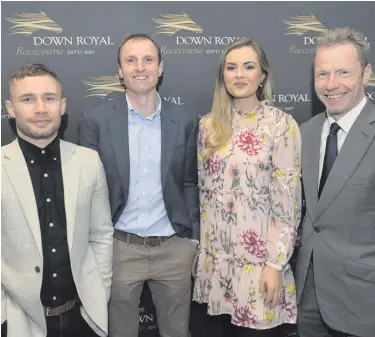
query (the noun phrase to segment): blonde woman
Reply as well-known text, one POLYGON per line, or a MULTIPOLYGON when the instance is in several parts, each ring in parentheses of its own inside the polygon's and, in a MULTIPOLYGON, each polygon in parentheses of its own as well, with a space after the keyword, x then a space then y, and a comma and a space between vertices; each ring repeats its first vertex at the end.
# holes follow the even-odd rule
POLYGON ((272 106, 272 93, 270 68, 264 51, 258 43, 243 38, 228 45, 221 58, 211 113, 202 118, 198 139, 199 180, 201 209, 201 244, 196 273, 193 300, 207 306, 206 336, 275 336, 276 327, 284 323, 296 323, 295 282, 288 262, 292 254, 300 215, 301 190, 300 181, 300 134, 298 126, 291 116, 272 106))

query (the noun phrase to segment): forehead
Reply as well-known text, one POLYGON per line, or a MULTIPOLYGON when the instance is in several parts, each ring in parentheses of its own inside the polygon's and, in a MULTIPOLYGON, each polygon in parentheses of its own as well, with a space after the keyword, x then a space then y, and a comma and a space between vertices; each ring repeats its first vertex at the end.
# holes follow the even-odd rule
POLYGON ((249 46, 245 46, 245 47, 238 48, 233 50, 228 53, 226 57, 225 62, 230 63, 240 63, 248 61, 258 62, 258 56, 256 52, 253 48, 249 46))
POLYGON ((358 52, 356 48, 353 44, 347 43, 345 44, 339 44, 331 46, 323 46, 317 49, 316 53, 315 62, 315 68, 328 67, 333 67, 338 68, 352 66, 361 66, 359 59, 358 52))
POLYGON ((59 82, 54 78, 48 75, 42 76, 36 76, 26 77, 22 79, 18 80, 14 80, 10 85, 9 90, 12 95, 18 95, 16 96, 22 95, 27 93, 34 94, 42 94, 46 92, 50 93, 54 93, 57 95, 61 94, 61 86, 59 82))
POLYGON ((130 40, 128 41, 122 46, 120 55, 124 56, 129 55, 137 55, 142 54, 153 55, 157 56, 157 49, 153 42, 147 39, 133 39, 135 40, 130 40))

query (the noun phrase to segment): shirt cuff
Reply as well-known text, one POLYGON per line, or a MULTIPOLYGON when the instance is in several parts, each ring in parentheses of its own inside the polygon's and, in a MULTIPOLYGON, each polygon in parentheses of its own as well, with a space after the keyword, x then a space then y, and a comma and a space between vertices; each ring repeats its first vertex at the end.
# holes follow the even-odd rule
POLYGON ((283 267, 272 263, 269 261, 268 262, 267 260, 266 265, 276 270, 281 271, 283 270, 283 267))
POLYGON ((199 245, 199 241, 195 239, 190 239, 190 240, 198 245, 199 245))

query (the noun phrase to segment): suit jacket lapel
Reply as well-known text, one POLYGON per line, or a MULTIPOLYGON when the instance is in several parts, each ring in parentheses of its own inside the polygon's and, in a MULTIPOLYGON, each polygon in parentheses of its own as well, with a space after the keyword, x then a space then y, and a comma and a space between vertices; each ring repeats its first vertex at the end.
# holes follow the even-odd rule
POLYGON ((172 109, 168 105, 164 104, 164 108, 162 104, 161 117, 161 179, 162 187, 164 187, 169 169, 172 156, 174 151, 175 143, 175 139, 177 134, 178 124, 177 119, 178 115, 174 114, 172 109))
POLYGON ((64 200, 66 217, 67 231, 67 235, 69 250, 71 252, 73 244, 74 233, 76 212, 76 208, 78 197, 79 190, 80 186, 80 177, 79 162, 77 157, 75 153, 77 146, 73 144, 60 141, 61 162, 62 170, 63 181, 64 191, 64 200))
POLYGON ((38 211, 31 179, 22 151, 17 140, 15 140, 9 145, 8 150, 4 150, 3 165, 13 186, 33 236, 37 247, 40 253, 41 257, 43 257, 41 234, 38 211))
POLYGON ((321 132, 325 117, 325 113, 321 113, 318 117, 314 125, 312 125, 307 130, 302 132, 307 134, 303 136, 302 165, 302 173, 307 209, 312 219, 318 202, 318 189, 319 167, 321 136, 321 132))
POLYGON ((124 191, 125 204, 126 204, 128 195, 129 187, 130 164, 129 153, 128 123, 128 108, 125 94, 121 93, 122 94, 114 95, 113 110, 108 113, 108 121, 111 139, 115 157, 124 191))
POLYGON ((320 198, 316 214, 318 218, 324 211, 336 198, 351 176, 366 152, 374 137, 375 133, 375 110, 370 102, 367 103, 351 128, 343 145, 335 161, 320 198))

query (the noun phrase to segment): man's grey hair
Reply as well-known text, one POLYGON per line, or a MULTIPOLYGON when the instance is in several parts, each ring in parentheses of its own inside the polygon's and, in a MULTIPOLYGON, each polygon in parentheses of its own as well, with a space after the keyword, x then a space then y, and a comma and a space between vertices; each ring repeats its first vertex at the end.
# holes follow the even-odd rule
POLYGON ((341 44, 350 44, 354 45, 357 50, 359 60, 361 64, 363 71, 369 62, 370 44, 366 40, 366 38, 362 32, 353 29, 348 27, 343 28, 335 28, 327 30, 323 33, 320 39, 317 44, 317 49, 323 47, 327 46, 331 46, 341 44))

